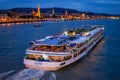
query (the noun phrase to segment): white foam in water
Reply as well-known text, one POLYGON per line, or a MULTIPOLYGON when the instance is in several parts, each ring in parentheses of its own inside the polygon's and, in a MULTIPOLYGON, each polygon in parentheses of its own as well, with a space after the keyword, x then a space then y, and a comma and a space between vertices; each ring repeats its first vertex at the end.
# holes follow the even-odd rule
POLYGON ((49 79, 53 80, 56 80, 56 75, 55 74, 51 72, 51 78, 49 79))
POLYGON ((14 72, 16 71, 11 71, 4 73, 0 74, 0 80, 56 80, 56 77, 54 73, 52 72, 45 71, 41 70, 27 69, 24 69, 16 73, 14 72), (11 73, 15 73, 11 75, 10 76, 11 73))
POLYGON ((7 71, 9 72, 0 73, 0 80, 3 80, 7 77, 12 73, 16 71, 7 71))

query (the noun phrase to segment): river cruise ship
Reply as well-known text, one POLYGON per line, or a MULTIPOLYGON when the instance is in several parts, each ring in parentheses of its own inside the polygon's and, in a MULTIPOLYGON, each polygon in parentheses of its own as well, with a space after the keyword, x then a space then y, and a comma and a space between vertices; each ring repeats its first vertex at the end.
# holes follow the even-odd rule
POLYGON ((60 34, 52 36, 46 36, 45 38, 32 41, 31 42, 31 46, 27 49, 26 50, 26 56, 24 58, 24 63, 27 68, 31 68, 35 69, 46 70, 55 71, 72 63, 76 61, 84 56, 104 37, 104 27, 99 25, 94 25, 88 26, 88 25, 86 26, 82 26, 79 28, 74 29, 70 30, 68 30, 60 34))

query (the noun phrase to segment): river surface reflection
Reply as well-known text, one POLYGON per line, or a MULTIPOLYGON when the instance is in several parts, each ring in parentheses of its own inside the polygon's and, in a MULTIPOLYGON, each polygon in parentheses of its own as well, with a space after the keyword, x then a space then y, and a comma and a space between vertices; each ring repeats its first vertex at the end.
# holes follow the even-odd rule
POLYGON ((24 68, 25 68, 23 64, 23 59, 25 55, 25 51, 27 47, 28 49, 29 43, 30 41, 36 39, 41 38, 45 38, 43 37, 48 36, 60 33, 66 30, 71 29, 78 27, 79 27, 82 25, 90 24, 91 25, 104 25, 105 29, 105 37, 90 51, 88 55, 85 56, 81 59, 72 64, 61 69, 53 73, 55 73, 56 74, 57 80, 120 80, 120 56, 120 44, 119 46, 120 40, 120 20, 81 20, 79 21, 72 21, 56 22, 42 23, 42 27, 34 27, 34 24, 26 24, 7 26, 0 26, 0 69, 0 73, 9 71, 14 70, 20 70, 24 68))

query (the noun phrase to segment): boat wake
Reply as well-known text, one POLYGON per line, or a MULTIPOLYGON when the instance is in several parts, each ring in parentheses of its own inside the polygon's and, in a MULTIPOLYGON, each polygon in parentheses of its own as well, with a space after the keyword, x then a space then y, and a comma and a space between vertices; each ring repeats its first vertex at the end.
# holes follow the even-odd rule
POLYGON ((1 73, 0 76, 0 80, 6 80, 7 76, 8 77, 16 71, 9 71, 7 72, 1 73))
POLYGON ((52 72, 51 72, 40 70, 28 69, 24 69, 20 71, 11 71, 3 73, 0 74, 0 80, 56 80, 56 77, 54 73, 52 72))

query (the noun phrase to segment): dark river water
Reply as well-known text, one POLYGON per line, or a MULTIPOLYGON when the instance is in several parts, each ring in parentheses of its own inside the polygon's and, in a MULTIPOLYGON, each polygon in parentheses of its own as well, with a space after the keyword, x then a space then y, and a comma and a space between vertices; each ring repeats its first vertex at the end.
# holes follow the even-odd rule
POLYGON ((83 20, 81 21, 74 21, 54 22, 44 23, 40 24, 43 26, 39 27, 34 27, 34 24, 27 24, 8 26, 0 26, 0 73, 1 73, 13 70, 20 70, 24 68, 25 68, 23 64, 23 58, 25 55, 25 51, 28 46, 30 41, 36 39, 43 38, 46 36, 57 34, 64 31, 72 28, 79 27, 82 25, 90 24, 91 25, 104 25, 105 31, 105 37, 90 51, 88 55, 85 56, 81 59, 70 65, 63 68, 59 70, 54 72, 56 74, 57 80, 120 80, 120 20, 83 20))

